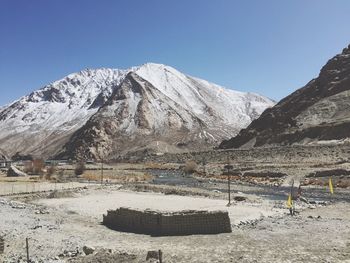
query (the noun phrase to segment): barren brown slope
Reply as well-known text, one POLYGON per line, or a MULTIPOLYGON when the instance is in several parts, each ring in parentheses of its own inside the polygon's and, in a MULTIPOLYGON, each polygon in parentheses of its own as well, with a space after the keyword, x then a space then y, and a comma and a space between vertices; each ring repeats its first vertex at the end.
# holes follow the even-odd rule
POLYGON ((266 110, 260 117, 252 122, 247 128, 242 130, 237 136, 229 140, 225 140, 220 144, 220 148, 257 147, 267 145, 290 145, 294 143, 303 143, 316 142, 322 140, 336 140, 348 138, 350 135, 350 51, 350 44, 342 53, 329 60, 326 65, 322 68, 318 77, 310 81, 307 85, 288 96, 282 100, 275 106, 266 110))

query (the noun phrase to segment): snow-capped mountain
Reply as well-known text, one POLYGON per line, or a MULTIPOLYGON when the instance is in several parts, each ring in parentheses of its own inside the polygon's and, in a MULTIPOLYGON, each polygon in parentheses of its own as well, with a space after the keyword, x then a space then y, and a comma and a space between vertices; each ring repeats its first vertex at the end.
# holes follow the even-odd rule
POLYGON ((113 85, 118 84, 126 75, 127 71, 114 70, 110 69, 98 69, 96 70, 84 70, 77 73, 71 74, 64 78, 54 82, 14 102, 0 112, 0 147, 12 155, 17 152, 26 153, 30 153, 38 155, 48 155, 55 151, 60 144, 66 142, 71 134, 82 126, 98 109, 105 102, 112 92, 113 85))
MULTIPOLYGON (((24 97, 16 101, 0 111, 0 147, 11 155, 17 153, 51 156, 59 152, 64 155, 70 155, 78 148, 89 153, 89 157, 96 157, 96 150, 99 146, 106 156, 114 152, 114 145, 120 146, 122 136, 124 142, 130 142, 138 136, 142 136, 143 142, 138 141, 133 147, 147 147, 147 145, 157 145, 157 150, 169 150, 191 142, 197 145, 215 145, 223 139, 230 137, 246 126, 266 109, 274 104, 271 100, 255 94, 239 92, 226 89, 206 81, 184 75, 173 68, 165 65, 148 63, 139 67, 134 67, 126 70, 110 69, 84 70, 70 75, 24 97), (169 141, 167 136, 173 136, 173 131, 181 131, 182 136, 169 141), (158 145, 166 145, 160 149, 158 145), (104 132, 109 133, 106 138, 104 132), (105 146, 101 147, 102 140, 105 146)), ((125 145, 120 151, 126 150, 131 145, 125 145)))

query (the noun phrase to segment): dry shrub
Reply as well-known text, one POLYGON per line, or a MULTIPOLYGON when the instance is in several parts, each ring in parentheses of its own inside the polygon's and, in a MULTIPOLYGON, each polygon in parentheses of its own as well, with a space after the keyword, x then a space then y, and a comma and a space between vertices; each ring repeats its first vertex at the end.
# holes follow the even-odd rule
POLYGON ((192 161, 187 161, 185 164, 184 171, 187 173, 194 173, 196 171, 197 167, 197 166, 196 162, 191 160, 192 161))
POLYGON ((79 176, 83 174, 86 169, 85 164, 84 162, 78 162, 76 165, 76 166, 74 170, 74 174, 77 176, 79 176))
POLYGON ((326 186, 328 183, 329 182, 324 182, 320 180, 319 181, 316 177, 315 179, 313 178, 307 178, 309 179, 305 179, 303 183, 303 185, 317 185, 324 186, 322 185, 326 186))
POLYGON ((49 165, 51 166, 47 167, 46 172, 46 179, 49 180, 50 180, 52 176, 55 172, 56 170, 56 166, 54 165, 49 165))
POLYGON ((341 180, 337 182, 336 187, 342 188, 346 188, 350 187, 350 181, 343 181, 341 180))
POLYGON ((43 170, 45 166, 45 164, 43 160, 41 159, 34 159, 33 162, 33 173, 36 174, 43 174, 43 170))
POLYGON ((162 164, 153 162, 148 162, 150 163, 146 163, 145 166, 149 169, 163 169, 164 167, 162 164))
MULTIPOLYGON (((83 176, 84 179, 91 181, 100 181, 101 179, 101 175, 89 173, 84 173, 83 176)), ((106 176, 104 176, 104 179, 106 179, 106 176)))
POLYGON ((24 166, 24 172, 28 174, 32 174, 33 172, 33 162, 31 161, 25 161, 24 166))
POLYGON ((63 169, 59 169, 57 174, 56 179, 59 183, 60 182, 64 181, 64 170, 63 169))

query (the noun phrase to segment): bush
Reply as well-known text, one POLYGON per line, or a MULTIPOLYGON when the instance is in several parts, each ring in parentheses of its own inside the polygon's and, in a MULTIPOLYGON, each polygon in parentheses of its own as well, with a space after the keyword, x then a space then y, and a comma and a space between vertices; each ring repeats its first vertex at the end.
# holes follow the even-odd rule
POLYGON ((43 173, 43 169, 45 166, 44 161, 41 159, 34 159, 33 162, 33 173, 36 174, 41 174, 43 173))
POLYGON ((336 183, 336 187, 342 188, 346 188, 350 187, 350 181, 344 181, 340 180, 336 183))
POLYGON ((64 179, 64 170, 63 169, 59 169, 57 175, 57 179, 56 177, 57 181, 62 182, 64 179))
POLYGON ((55 173, 56 169, 57 168, 53 165, 50 165, 46 170, 46 179, 49 180, 50 180, 52 175, 55 173))
POLYGON ((78 162, 76 165, 74 172, 76 176, 79 176, 83 174, 86 169, 85 164, 84 162, 78 162))
POLYGON ((33 162, 31 161, 25 161, 24 164, 24 172, 28 174, 33 174, 33 162))
POLYGON ((195 172, 197 168, 197 165, 195 161, 187 161, 185 164, 184 170, 185 172, 190 174, 191 173, 195 172))

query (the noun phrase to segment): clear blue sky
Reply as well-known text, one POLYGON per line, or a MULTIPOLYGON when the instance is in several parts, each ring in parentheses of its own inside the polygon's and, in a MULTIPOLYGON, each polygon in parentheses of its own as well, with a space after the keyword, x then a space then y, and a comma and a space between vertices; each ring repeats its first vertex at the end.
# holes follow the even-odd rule
POLYGON ((185 73, 202 78, 233 89, 256 92, 278 100, 300 87, 316 76, 326 61, 339 52, 350 43, 350 0, 295 0, 291 1, 275 0, 109 0, 0 0, 0 106, 8 103, 70 73, 86 68, 96 68, 103 67, 124 68, 149 62, 168 64, 185 73))

